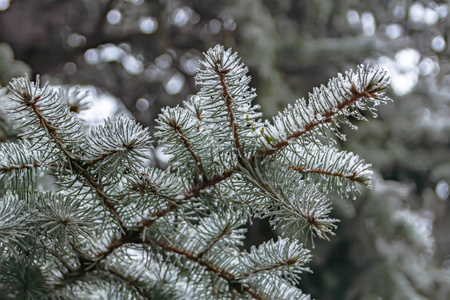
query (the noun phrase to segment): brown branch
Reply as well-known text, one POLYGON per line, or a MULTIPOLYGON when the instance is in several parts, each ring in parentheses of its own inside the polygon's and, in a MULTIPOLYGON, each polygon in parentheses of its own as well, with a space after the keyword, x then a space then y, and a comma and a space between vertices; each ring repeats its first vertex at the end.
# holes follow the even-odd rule
POLYGON ((127 276, 114 269, 109 268, 105 267, 104 270, 108 271, 108 272, 124 281, 129 285, 133 287, 136 291, 138 293, 143 297, 149 299, 151 299, 150 295, 147 294, 149 293, 146 293, 144 288, 140 286, 139 282, 134 279, 127 276))
POLYGON ((230 127, 231 127, 233 131, 233 135, 236 147, 240 156, 243 156, 243 150, 241 146, 240 139, 238 132, 237 125, 235 121, 235 118, 232 105, 232 98, 228 91, 228 87, 226 81, 225 75, 230 71, 229 69, 225 70, 222 70, 215 66, 215 71, 216 73, 219 77, 220 83, 222 87, 223 93, 224 99, 225 97, 225 102, 230 120, 230 127))
MULTIPOLYGON (((192 261, 195 262, 204 267, 209 271, 214 273, 225 280, 231 285, 235 279, 235 275, 234 275, 226 270, 222 269, 207 261, 202 259, 198 255, 172 245, 170 245, 160 241, 154 240, 155 243, 165 250, 171 252, 179 254, 192 261)), ((244 286, 244 290, 248 293, 255 299, 259 299, 264 300, 264 298, 253 291, 247 286, 244 286)))
POLYGON ((36 162, 32 162, 34 163, 30 165, 9 166, 10 167, 0 167, 0 172, 1 172, 5 173, 14 171, 19 170, 28 169, 32 169, 37 168, 42 166, 42 165, 36 162))
POLYGON ((204 267, 208 270, 216 274, 230 283, 236 277, 231 273, 225 270, 219 268, 213 264, 205 260, 201 259, 198 255, 172 245, 167 244, 157 240, 152 241, 163 249, 167 251, 179 254, 185 257, 190 260, 195 262, 204 267))
POLYGON ((179 124, 173 119, 170 119, 168 123, 169 126, 173 128, 180 138, 182 142, 194 160, 196 166, 203 175, 203 177, 207 179, 208 178, 208 174, 207 173, 203 167, 201 160, 195 153, 192 146, 187 138, 179 124))
POLYGON ((235 166, 231 168, 220 174, 213 176, 210 180, 206 180, 202 181, 184 195, 183 199, 173 202, 169 203, 168 207, 166 209, 157 211, 152 214, 149 219, 142 219, 140 227, 151 226, 153 224, 159 219, 178 208, 181 205, 187 202, 191 199, 199 196, 201 191, 202 190, 210 186, 213 186, 230 177, 237 171, 239 170, 239 166, 235 166))
POLYGON ((284 261, 280 262, 277 263, 271 266, 265 267, 267 268, 259 269, 255 270, 249 273, 246 273, 239 276, 241 277, 247 277, 251 275, 257 274, 257 273, 265 271, 269 271, 280 267, 294 265, 296 262, 297 264, 298 259, 294 258, 290 259, 288 259, 284 261))
POLYGON ((140 241, 140 235, 141 231, 133 230, 127 230, 127 231, 120 236, 120 237, 113 239, 107 247, 105 251, 99 252, 96 255, 97 258, 103 259, 113 253, 113 251, 117 249, 123 245, 127 243, 139 243, 140 241))
POLYGON ((313 173, 330 176, 343 178, 347 179, 351 181, 362 182, 369 180, 369 179, 366 180, 357 178, 358 175, 356 171, 352 172, 350 176, 348 173, 336 172, 329 171, 321 169, 315 168, 311 168, 300 166, 288 166, 288 169, 291 169, 300 172, 304 172, 313 173))
POLYGON ((102 201, 105 206, 115 215, 118 222, 123 232, 124 230, 125 232, 125 225, 121 219, 117 210, 113 203, 113 200, 106 195, 104 193, 103 187, 95 181, 95 179, 80 165, 75 161, 70 161, 72 166, 74 166, 77 171, 88 183, 94 190, 96 194, 102 201))
POLYGON ((99 157, 90 161, 86 161, 85 164, 88 166, 92 166, 96 164, 101 161, 105 160, 106 158, 111 156, 120 151, 117 150, 112 150, 108 153, 105 153, 103 154, 99 157))
POLYGON ((212 241, 209 246, 197 254, 198 257, 201 258, 210 250, 214 247, 214 245, 218 243, 225 235, 229 235, 230 233, 230 224, 227 223, 225 227, 217 237, 212 241))
MULTIPOLYGON (((360 93, 357 92, 354 86, 350 89, 353 95, 350 99, 344 101, 337 106, 337 110, 335 110, 322 114, 321 121, 313 121, 305 126, 303 130, 295 132, 284 140, 274 145, 270 148, 265 148, 261 150, 255 155, 249 158, 248 161, 252 161, 258 156, 266 156, 274 154, 288 145, 290 140, 298 138, 320 125, 328 122, 332 122, 333 117, 337 116, 340 111, 364 97, 368 98, 379 96, 375 93, 370 93, 367 91, 360 93)), ((191 199, 200 195, 201 190, 217 184, 231 176, 240 169, 237 165, 219 175, 215 175, 211 180, 204 180, 188 192, 182 200, 172 203, 164 210, 157 211, 152 214, 150 218, 141 221, 141 226, 150 226, 155 222, 191 199)), ((233 127, 235 136, 236 147, 240 149, 239 137, 237 134, 237 128, 233 126, 234 122, 234 117, 231 105, 231 96, 229 95, 225 80, 225 74, 228 74, 227 70, 220 71, 217 67, 216 72, 219 76, 223 89, 230 115, 230 125, 233 127)), ((356 173, 346 178, 351 180, 356 178, 356 173)))
MULTIPOLYGON (((68 271, 62 275, 63 280, 55 285, 56 288, 61 288, 67 284, 75 281, 80 280, 84 277, 86 273, 93 272, 100 263, 110 255, 117 249, 127 243, 142 243, 142 239, 140 237, 140 231, 132 230, 127 230, 118 238, 113 239, 107 247, 105 251, 103 251, 96 253, 95 257, 86 257, 73 245, 74 249, 77 254, 77 258, 79 262, 79 267, 75 269, 70 269, 68 266, 68 271)), ((112 271, 109 268, 108 271, 112 271)))
POLYGON ((285 147, 289 145, 289 141, 296 139, 311 131, 319 125, 332 122, 333 118, 339 115, 339 112, 364 97, 369 98, 378 96, 377 93, 371 93, 367 91, 360 93, 357 92, 355 87, 353 85, 350 91, 354 95, 349 99, 344 101, 337 106, 336 110, 330 111, 326 113, 321 114, 317 114, 314 116, 320 116, 319 118, 315 118, 309 123, 305 125, 303 129, 295 132, 290 135, 284 140, 277 143, 270 148, 266 148, 260 151, 263 156, 271 155, 276 153, 285 147))
POLYGON ((251 295, 253 299, 262 300, 264 300, 267 299, 257 294, 255 293, 257 292, 255 292, 249 288, 245 288, 246 292, 247 292, 251 295))
POLYGON ((197 111, 196 114, 197 119, 199 120, 199 124, 197 126, 197 132, 201 131, 200 130, 201 123, 202 119, 201 117, 201 113, 197 111))
POLYGON ((125 227, 123 222, 120 218, 117 210, 113 204, 113 201, 107 196, 104 193, 103 187, 94 180, 83 166, 83 163, 75 160, 72 154, 65 144, 56 131, 56 128, 59 127, 59 124, 54 125, 46 119, 39 108, 36 103, 40 98, 41 100, 41 95, 34 96, 34 99, 30 99, 31 97, 28 93, 24 93, 23 96, 25 100, 25 104, 33 110, 37 117, 41 126, 45 128, 46 130, 55 141, 58 146, 74 170, 83 177, 94 190, 97 195, 102 201, 107 208, 115 215, 120 226, 123 231, 125 227))

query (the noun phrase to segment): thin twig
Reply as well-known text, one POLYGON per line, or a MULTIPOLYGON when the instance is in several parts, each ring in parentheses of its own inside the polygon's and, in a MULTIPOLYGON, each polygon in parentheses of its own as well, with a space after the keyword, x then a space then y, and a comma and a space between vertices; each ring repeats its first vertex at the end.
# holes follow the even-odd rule
POLYGON ((305 125, 303 129, 295 132, 290 135, 284 140, 277 143, 271 146, 271 148, 266 148, 260 151, 260 154, 264 156, 272 155, 276 153, 290 144, 290 140, 297 139, 311 131, 321 124, 330 123, 332 122, 334 117, 339 115, 339 112, 364 97, 369 98, 378 96, 377 93, 370 93, 366 91, 359 93, 356 91, 355 87, 351 87, 351 92, 353 96, 349 99, 342 102, 335 108, 337 109, 322 114, 318 114, 315 116, 321 116, 318 118, 314 118, 310 123, 305 125))

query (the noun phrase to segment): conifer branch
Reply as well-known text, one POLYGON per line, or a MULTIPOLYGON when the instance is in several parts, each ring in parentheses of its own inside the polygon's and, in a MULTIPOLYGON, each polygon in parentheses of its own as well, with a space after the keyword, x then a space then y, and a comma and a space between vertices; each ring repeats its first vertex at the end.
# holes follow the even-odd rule
POLYGON ((70 163, 74 170, 84 178, 90 187, 94 189, 95 194, 101 199, 104 205, 108 208, 110 212, 112 212, 120 226, 121 230, 124 231, 126 227, 121 219, 118 211, 114 204, 113 200, 105 194, 103 188, 89 173, 84 167, 78 164, 80 163, 74 160, 71 160, 70 163))
POLYGON ((236 148, 240 156, 244 155, 243 154, 243 150, 240 142, 240 138, 238 133, 238 129, 233 110, 233 103, 231 95, 229 93, 225 75, 230 72, 230 69, 223 70, 219 67, 220 61, 218 61, 214 69, 216 73, 219 77, 220 84, 222 88, 223 92, 223 96, 225 100, 225 104, 228 112, 230 129, 231 128, 232 130, 236 148))
POLYGON ((149 132, 133 120, 128 119, 121 116, 114 120, 107 119, 104 125, 95 127, 91 129, 82 147, 84 151, 84 159, 86 166, 94 166, 105 169, 113 166, 117 169, 121 169, 138 170, 142 165, 141 158, 148 159, 148 151, 151 146, 151 138, 149 132))
POLYGON ((253 299, 261 300, 265 300, 268 299, 262 296, 257 294, 256 292, 249 288, 246 288, 245 291, 251 295, 253 299))
POLYGON ((105 251, 103 251, 96 253, 96 259, 103 259, 107 257, 112 254, 115 250, 127 243, 132 243, 136 244, 141 243, 140 233, 143 231, 133 230, 127 229, 127 231, 121 234, 121 236, 113 239, 108 245, 105 251))
POLYGON ((128 285, 132 286, 137 293, 145 299, 151 299, 150 295, 149 295, 139 282, 134 278, 127 276, 121 272, 118 271, 113 268, 104 266, 104 270, 105 270, 114 276, 118 278, 124 282, 128 285))
POLYGON ((239 277, 245 278, 246 277, 257 274, 261 272, 272 271, 270 270, 276 269, 282 267, 286 267, 294 265, 297 263, 298 259, 294 258, 290 258, 292 259, 287 259, 283 261, 281 261, 269 266, 267 266, 264 268, 254 270, 250 273, 244 273, 239 275, 239 277))
POLYGON ((371 92, 368 86, 364 91, 360 92, 357 91, 354 85, 353 85, 350 91, 352 96, 338 104, 333 110, 316 114, 308 124, 305 124, 303 128, 290 134, 285 140, 280 141, 275 144, 270 146, 270 148, 265 148, 261 150, 261 155, 265 156, 272 155, 276 153, 290 144, 292 140, 295 140, 307 134, 319 126, 328 123, 333 123, 333 119, 340 115, 339 113, 362 99, 363 98, 378 98, 379 96, 377 92, 371 92))
POLYGON ((180 139, 194 160, 195 161, 195 165, 206 179, 208 178, 208 174, 204 168, 200 158, 197 156, 192 147, 188 139, 184 133, 181 127, 177 123, 175 119, 170 119, 168 123, 169 126, 173 128, 173 129, 178 135, 180 139))
POLYGON ((153 240, 153 242, 165 250, 169 252, 175 253, 181 255, 194 262, 195 262, 204 267, 208 270, 216 274, 220 277, 230 282, 234 279, 235 276, 227 271, 228 270, 223 270, 214 265, 207 261, 200 258, 197 254, 189 252, 185 250, 172 245, 167 244, 161 241, 153 240))
POLYGON ((0 167, 0 172, 2 173, 6 173, 19 170, 27 170, 34 169, 38 168, 42 166, 42 164, 38 164, 37 162, 32 163, 34 164, 28 165, 21 165, 13 166, 15 165, 8 166, 4 166, 0 167))
POLYGON ((153 212, 149 218, 141 220, 141 227, 148 227, 155 223, 156 221, 165 216, 169 213, 175 210, 193 198, 200 196, 201 191, 211 186, 214 186, 232 176, 240 167, 236 166, 225 171, 219 175, 215 175, 209 180, 203 180, 190 190, 183 195, 181 200, 177 200, 169 203, 166 209, 153 212))
POLYGON ((229 234, 230 232, 230 225, 228 222, 222 231, 221 231, 219 235, 215 237, 215 239, 211 241, 207 248, 204 249, 197 254, 197 258, 201 258, 217 244, 224 236, 229 234))
POLYGON ((95 165, 99 163, 108 159, 108 158, 113 156, 119 152, 121 150, 110 150, 108 153, 104 153, 102 154, 98 157, 94 159, 86 161, 85 164, 86 166, 90 167, 95 165))
POLYGON ((331 203, 325 195, 330 190, 347 197, 345 190, 353 191, 357 182, 369 186, 371 172, 369 166, 355 154, 336 150, 329 132, 343 138, 338 129, 341 123, 351 125, 348 116, 363 120, 362 110, 375 111, 375 106, 387 100, 381 92, 389 83, 385 71, 359 66, 357 71, 338 76, 309 95, 309 100, 299 100, 271 121, 262 122, 259 107, 251 104, 256 95, 249 85, 248 70, 235 53, 218 45, 207 52, 195 82, 201 86, 199 93, 182 106, 164 109, 157 119, 157 134, 166 154, 171 155, 171 167, 166 171, 143 166, 151 146, 149 132, 134 121, 121 117, 86 131, 70 111, 62 96, 46 86, 42 88, 26 79, 19 79, 10 84, 10 112, 25 130, 21 137, 26 141, 0 146, 0 179, 9 178, 35 185, 36 169, 52 170, 63 190, 56 193, 33 193, 30 209, 25 208, 20 189, 8 192, 0 202, 0 211, 17 213, 19 217, 0 216, 0 242, 8 249, 0 253, 8 258, 22 252, 22 238, 37 235, 36 240, 44 245, 37 250, 29 250, 42 265, 32 267, 46 275, 59 293, 85 291, 92 287, 98 291, 115 283, 114 295, 127 294, 150 299, 154 294, 176 298, 182 290, 197 299, 201 295, 223 298, 232 297, 262 299, 309 299, 297 287, 301 272, 309 270, 305 265, 311 260, 310 252, 297 240, 305 235, 327 239, 332 235, 338 220, 330 219, 331 203), (253 217, 269 218, 270 225, 280 230, 283 238, 266 242, 248 252, 240 250, 245 238, 245 224, 253 217), (91 224, 94 232, 101 232, 100 240, 92 239, 87 228, 91 224), (55 265, 65 269, 62 274, 54 271, 55 265), (321 144, 322 138, 330 142, 321 144))
POLYGON ((301 173, 305 172, 306 173, 314 173, 328 176, 344 178, 350 180, 350 181, 359 182, 363 183, 371 179, 369 179, 363 178, 365 179, 360 179, 358 178, 358 174, 356 172, 352 172, 351 174, 339 172, 334 172, 322 169, 316 168, 312 168, 301 166, 284 166, 295 171, 297 171, 301 173))
MULTIPOLYGON (((224 269, 219 268, 213 264, 203 259, 196 254, 192 253, 180 248, 165 243, 157 240, 152 241, 162 248, 169 252, 175 253, 181 255, 189 260, 199 264, 199 265, 205 267, 209 271, 214 273, 221 278, 227 281, 231 287, 234 283, 235 275, 224 269)), ((248 286, 244 285, 243 289, 248 293, 255 299, 265 299, 259 295, 255 292, 251 290, 248 286)))
MULTIPOLYGON (((39 93, 38 81, 34 89, 27 84, 20 81, 16 81, 15 83, 19 88, 12 88, 14 95, 19 98, 16 101, 23 103, 25 107, 29 107, 39 121, 38 126, 42 127, 44 130, 56 144, 68 162, 70 167, 83 177, 91 188, 93 188, 97 196, 101 199, 104 204, 115 216, 122 230, 125 228, 123 221, 120 219, 119 214, 113 203, 112 199, 105 195, 103 188, 100 184, 95 181, 83 165, 83 163, 77 160, 71 149, 67 146, 63 139, 57 131, 61 124, 54 124, 46 118, 46 116, 38 105, 39 101, 47 101, 57 96, 53 93, 47 91, 45 86, 43 91, 39 93), (17 92, 17 89, 23 89, 22 95, 17 92)), ((73 126, 70 122, 68 126, 76 128, 77 122, 73 122, 73 126)), ((53 106, 57 106, 57 104, 53 104, 53 106)))

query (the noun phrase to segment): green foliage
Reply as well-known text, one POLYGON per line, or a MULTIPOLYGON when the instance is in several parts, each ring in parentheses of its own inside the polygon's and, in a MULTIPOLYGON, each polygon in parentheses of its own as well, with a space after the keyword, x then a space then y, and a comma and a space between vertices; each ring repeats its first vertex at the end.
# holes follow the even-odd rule
POLYGON ((169 169, 164 171, 147 166, 150 155, 151 135, 135 121, 120 117, 88 130, 69 107, 67 93, 20 78, 9 84, 9 118, 20 131, 21 141, 2 145, 0 172, 3 179, 12 179, 13 183, 0 202, 0 209, 7 217, 0 217, 0 242, 3 247, 0 258, 6 271, 0 274, 0 287, 5 289, 5 298, 12 298, 18 283, 25 286, 29 298, 38 297, 45 292, 48 298, 117 299, 310 299, 297 286, 302 272, 310 270, 305 265, 312 259, 311 251, 299 241, 309 236, 325 239, 334 234, 337 220, 330 217, 331 205, 326 193, 346 196, 355 192, 359 183, 370 187, 370 167, 357 156, 334 148, 333 136, 343 137, 338 130, 340 124, 349 124, 348 116, 365 119, 361 111, 375 111, 375 106, 387 100, 381 91, 390 84, 387 75, 379 68, 361 67, 331 80, 328 85, 314 90, 307 100, 301 99, 271 120, 262 121, 258 106, 250 104, 257 94, 248 85, 247 69, 231 51, 218 46, 208 51, 195 79, 201 88, 198 94, 182 106, 163 110, 157 121, 160 143, 172 157, 169 169), (246 225, 254 217, 268 218, 283 237, 261 244, 247 252, 242 249, 246 225), (57 178, 53 188, 45 192, 37 183, 37 173, 57 178))

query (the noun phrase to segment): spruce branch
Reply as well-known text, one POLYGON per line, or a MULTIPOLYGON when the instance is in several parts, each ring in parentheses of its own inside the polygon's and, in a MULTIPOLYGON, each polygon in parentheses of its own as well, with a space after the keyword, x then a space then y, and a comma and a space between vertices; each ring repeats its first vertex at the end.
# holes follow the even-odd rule
POLYGON ((319 185, 322 191, 328 194, 334 194, 345 197, 357 191, 357 183, 371 189, 371 180, 372 176, 371 165, 366 163, 355 154, 347 151, 340 151, 333 147, 328 146, 316 141, 305 145, 290 145, 283 150, 282 160, 284 161, 283 166, 289 169, 299 172, 303 177, 305 181, 319 185))
POLYGON ((36 218, 36 222, 40 225, 40 229, 43 230, 46 240, 51 244, 51 249, 58 245, 66 245, 82 238, 86 239, 91 237, 90 225, 94 222, 94 217, 91 210, 88 206, 83 207, 82 203, 71 197, 65 196, 61 194, 45 193, 42 192, 32 196, 32 200, 35 204, 38 211, 36 218))
MULTIPOLYGON (((8 191, 2 198, 0 201, 0 245, 6 248, 9 253, 18 259, 19 253, 17 246, 21 249, 26 249, 27 245, 24 238, 30 235, 29 229, 33 221, 29 213, 26 211, 24 203, 20 203, 18 196, 8 191)), ((0 253, 0 261, 4 260, 4 249, 0 253)))
POLYGON ((142 274, 133 274, 130 276, 125 275, 123 272, 116 270, 113 266, 110 266, 103 268, 111 274, 115 276, 128 286, 131 286, 134 290, 138 294, 143 298, 141 299, 149 299, 151 298, 149 294, 150 293, 147 293, 143 284, 138 282, 136 279, 142 276, 142 274))
MULTIPOLYGON (((25 126, 31 130, 22 135, 32 140, 35 139, 47 140, 49 144, 54 144, 62 154, 61 159, 67 162, 71 169, 84 178, 86 182, 94 191, 104 204, 116 218, 123 231, 124 225, 112 200, 104 192, 103 188, 89 173, 82 162, 79 157, 79 141, 84 139, 84 133, 81 127, 81 123, 70 113, 66 103, 62 101, 58 93, 50 90, 46 84, 42 89, 39 86, 39 76, 36 83, 32 83, 26 78, 15 79, 9 86, 10 92, 10 98, 13 104, 10 110, 15 116, 15 120, 26 118, 28 121, 25 126)), ((35 150, 40 150, 39 145, 35 150)), ((46 150, 51 152, 54 150, 46 150)))
POLYGON ((26 120, 20 127, 26 130, 21 136, 32 140, 40 140, 41 142, 35 144, 35 149, 42 149, 42 146, 49 144, 50 149, 45 149, 48 153, 52 153, 57 147, 62 152, 64 156, 72 159, 75 158, 74 153, 78 150, 79 142, 84 136, 81 123, 78 119, 72 116, 67 105, 63 100, 61 96, 61 91, 54 91, 46 85, 42 88, 39 87, 39 77, 36 77, 36 83, 31 82, 28 78, 21 78, 15 79, 8 85, 9 91, 8 97, 11 101, 8 110, 14 115, 13 120, 19 121, 26 120))
POLYGON ((206 169, 209 165, 204 166, 201 157, 205 157, 209 158, 210 144, 205 140, 204 136, 200 134, 198 128, 200 122, 191 115, 186 113, 188 109, 179 107, 164 109, 157 120, 158 128, 157 136, 161 138, 161 142, 167 145, 165 153, 172 156, 171 161, 175 163, 175 166, 179 166, 181 172, 188 172, 196 168, 206 180, 210 177, 206 169), (185 166, 179 165, 183 161, 192 162, 185 166))
POLYGON ((331 211, 331 204, 329 200, 312 185, 304 182, 300 174, 292 170, 280 168, 277 163, 268 161, 263 164, 254 164, 252 169, 247 169, 241 173, 251 185, 244 183, 238 183, 237 187, 240 191, 240 197, 242 202, 251 205, 260 216, 271 218, 270 223, 281 228, 284 236, 298 238, 306 232, 311 237, 312 243, 315 236, 328 240, 328 235, 334 235, 332 229, 336 228, 335 224, 338 220, 330 218, 328 215, 331 211))
MULTIPOLYGON (((375 106, 387 100, 380 91, 388 86, 389 79, 381 69, 361 67, 331 80, 328 85, 313 90, 308 100, 300 100, 270 121, 262 121, 258 106, 251 106, 256 94, 249 84, 248 70, 231 50, 218 46, 206 52, 195 81, 201 87, 199 93, 181 106, 164 109, 158 118, 157 136, 166 153, 172 155, 171 166, 165 171, 143 166, 151 146, 151 138, 148 131, 134 121, 121 117, 85 131, 67 104, 68 95, 22 78, 10 83, 10 114, 25 131, 20 142, 0 145, 0 179, 14 178, 27 183, 6 194, 0 205, 0 212, 19 214, 18 220, 0 216, 0 243, 18 254, 28 253, 38 263, 32 266, 43 272, 46 286, 57 290, 58 295, 88 295, 95 290, 109 297, 128 295, 137 298, 178 298, 186 294, 195 299, 226 298, 253 299, 310 299, 296 287, 301 273, 310 270, 305 266, 311 259, 311 253, 297 240, 308 236, 326 239, 333 234, 338 220, 330 218, 331 204, 325 194, 332 193, 346 197, 355 191, 357 182, 370 188, 371 167, 355 154, 337 150, 329 133, 344 138, 338 129, 341 123, 353 126, 347 117, 366 120, 361 111, 368 110, 374 114, 375 106), (245 225, 254 217, 268 218, 273 227, 279 229, 283 237, 252 248, 249 253, 241 250, 245 236, 245 225), (58 180, 59 192, 27 192, 32 203, 25 209, 21 188, 36 184, 36 171, 49 169, 58 180), (35 237, 37 247, 21 252, 28 244, 22 240, 35 237)), ((2 260, 11 260, 13 255, 2 251, 2 260)))
POLYGON ((241 259, 241 263, 244 265, 243 272, 237 277, 242 278, 247 278, 257 274, 274 273, 278 274, 289 281, 293 284, 297 284, 299 279, 299 274, 305 271, 310 271, 309 268, 302 267, 312 259, 312 257, 309 250, 304 248, 302 244, 298 243, 296 240, 292 241, 286 238, 282 238, 275 242, 272 240, 262 244, 258 248, 252 247, 251 252, 246 254, 241 259))
POLYGON ((201 258, 208 252, 225 236, 230 234, 230 230, 231 228, 229 223, 226 223, 224 227, 218 235, 214 237, 210 242, 209 240, 209 245, 204 249, 197 254, 198 257, 201 258))
POLYGON ((239 155, 242 156, 243 154, 243 150, 241 145, 240 138, 238 133, 238 129, 234 114, 233 107, 233 100, 231 94, 230 96, 228 85, 225 76, 227 74, 232 70, 230 69, 224 69, 223 63, 220 58, 217 58, 216 63, 214 66, 214 69, 219 78, 220 84, 222 88, 224 98, 229 117, 229 123, 232 130, 235 144, 237 150, 239 155))
MULTIPOLYGON (((293 107, 289 106, 285 111, 274 118, 274 124, 268 127, 266 140, 271 141, 271 146, 261 151, 262 155, 271 155, 279 151, 301 137, 313 134, 318 134, 323 137, 327 137, 324 129, 327 129, 338 137, 344 139, 345 137, 337 130, 339 123, 343 123, 355 128, 348 119, 349 115, 360 120, 367 120, 359 111, 368 110, 375 116, 375 106, 390 100, 381 91, 389 86, 390 80, 385 71, 377 67, 373 69, 363 65, 358 67, 356 72, 346 72, 345 76, 340 74, 335 78, 331 79, 326 87, 315 88, 313 92, 309 94, 308 103, 303 99, 298 100, 293 107), (373 106, 369 106, 372 102, 373 106)), ((328 140, 332 141, 329 137, 328 140)))
POLYGON ((259 119, 263 115, 258 111, 259 106, 252 106, 251 102, 256 96, 254 89, 249 88, 250 77, 247 76, 248 69, 231 49, 226 50, 220 45, 208 50, 204 56, 205 60, 200 62, 205 67, 197 71, 196 80, 196 84, 201 86, 199 93, 193 97, 193 101, 199 103, 199 107, 203 108, 202 120, 205 127, 209 127, 218 145, 222 145, 223 149, 228 149, 233 152, 237 151, 241 158, 245 157, 252 153, 261 146, 259 138, 259 133, 263 126, 259 119), (229 124, 226 128, 217 126, 218 123, 229 124), (245 145, 242 143, 245 139, 245 145))
POLYGON ((174 211, 182 205, 188 203, 192 199, 200 196, 201 192, 205 189, 216 185, 230 177, 235 173, 238 168, 239 167, 235 167, 228 170, 219 175, 215 175, 209 180, 204 180, 199 183, 195 186, 179 197, 175 198, 180 198, 168 204, 167 208, 153 212, 150 218, 143 219, 141 222, 141 226, 145 227, 149 227, 161 218, 174 211))
POLYGON ((143 159, 149 159, 148 151, 151 147, 151 140, 149 132, 143 129, 143 127, 132 120, 121 116, 114 120, 106 120, 105 124, 91 129, 82 148, 84 149, 84 159, 87 160, 86 164, 98 168, 120 170, 127 168, 131 170, 138 170, 143 167, 143 159))
POLYGON ((2 262, 0 265, 0 286, 2 287, 0 290, 0 297, 3 299, 12 299, 11 297, 18 299, 22 299, 39 298, 43 299, 54 296, 54 294, 45 276, 37 263, 31 259, 26 257, 19 259, 12 258, 7 261, 2 262))
MULTIPOLYGON (((234 275, 225 269, 221 269, 216 266, 208 261, 201 258, 197 255, 184 250, 184 249, 173 246, 160 241, 154 241, 158 246, 167 251, 180 255, 184 257, 190 261, 198 264, 203 267, 210 272, 214 273, 217 276, 228 282, 228 286, 232 289, 232 288, 238 284, 234 281, 235 275, 234 275)), ((244 285, 240 287, 254 299, 266 299, 260 295, 247 285, 244 285)))
POLYGON ((232 281, 234 279, 234 275, 225 270, 219 268, 207 261, 200 258, 197 254, 189 252, 181 248, 162 242, 163 241, 154 240, 153 242, 159 246, 163 249, 169 252, 175 253, 183 256, 194 262, 195 262, 224 279, 228 281, 232 281))
POLYGON ((24 141, 20 140, 15 143, 4 143, 0 145, 0 180, 6 183, 7 186, 16 191, 22 190, 22 191, 30 189, 35 183, 37 174, 40 169, 44 169, 46 166, 46 160, 50 159, 40 152, 32 149, 32 146, 30 142, 26 140, 24 141))
MULTIPOLYGON (((331 80, 327 87, 323 86, 310 94, 308 106, 305 100, 299 100, 294 108, 288 107, 284 113, 274 118, 274 125, 268 125, 266 132, 262 126, 257 130, 252 127, 252 132, 261 133, 263 141, 258 144, 270 142, 270 146, 262 148, 247 160, 251 162, 258 156, 270 156, 285 148, 294 140, 298 140, 305 135, 309 135, 314 131, 322 137, 326 135, 323 129, 327 128, 339 137, 344 138, 336 129, 339 122, 351 125, 346 117, 351 116, 365 120, 365 117, 360 114, 359 110, 369 110, 375 115, 375 108, 368 105, 373 102, 374 106, 389 100, 380 92, 389 85, 389 78, 384 71, 378 68, 372 69, 365 66, 359 66, 356 72, 347 72, 344 76, 340 74, 331 80), (286 139, 279 139, 286 135, 286 139)), ((226 106, 234 101, 227 89, 225 79, 229 77, 233 82, 233 86, 237 86, 241 89, 236 88, 240 106, 249 109, 248 105, 254 95, 246 93, 248 89, 247 85, 249 78, 244 75, 247 70, 240 63, 236 55, 229 50, 225 51, 222 46, 217 46, 205 53, 205 61, 201 62, 205 69, 200 70, 196 78, 197 82, 202 88, 197 97, 193 97, 194 106, 197 113, 202 107, 203 123, 214 123, 221 118, 227 119, 220 107, 220 99, 225 98, 224 102, 226 106), (238 79, 240 75, 243 79, 238 79), (213 112, 208 113, 208 109, 213 112)), ((316 169, 318 174, 344 178, 371 186, 366 171, 361 174, 351 172, 342 173, 316 169)), ((261 116, 254 111, 259 107, 252 107, 244 119, 248 120, 250 115, 254 119, 261 116)), ((201 189, 210 185, 209 181, 203 181, 197 186, 201 189)), ((226 174, 235 173, 238 169, 232 167, 226 174)), ((172 205, 166 213, 175 209, 177 205, 172 205)))

